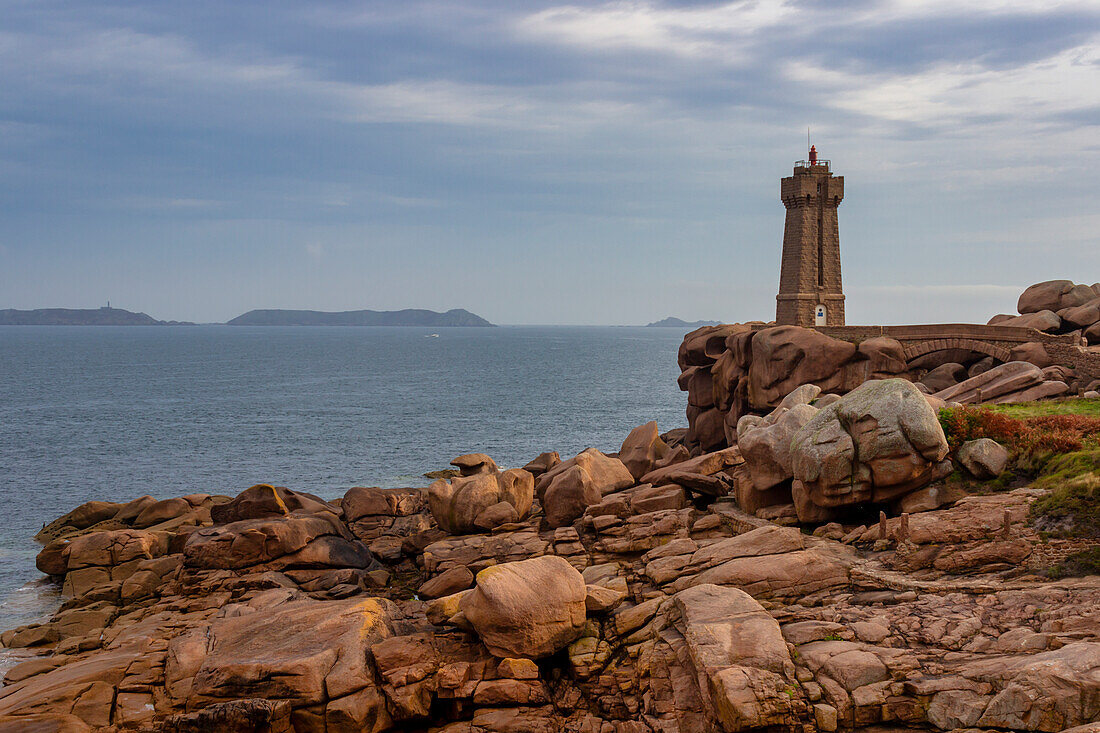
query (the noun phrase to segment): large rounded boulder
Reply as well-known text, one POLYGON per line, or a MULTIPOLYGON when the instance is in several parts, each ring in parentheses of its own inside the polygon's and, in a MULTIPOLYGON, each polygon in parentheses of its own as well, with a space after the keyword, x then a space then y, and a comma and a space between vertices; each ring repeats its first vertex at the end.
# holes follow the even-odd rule
POLYGON ((634 485, 635 480, 629 468, 620 460, 590 448, 567 461, 561 463, 541 476, 537 488, 539 492, 547 522, 552 527, 561 527, 570 524, 582 515, 587 507, 600 503, 605 495, 634 485))
POLYGON ((858 346, 858 353, 867 360, 871 378, 886 378, 903 374, 908 370, 907 361, 903 345, 896 340, 888 337, 874 337, 862 341, 858 346))
POLYGON ((428 501, 430 510, 440 528, 451 534, 465 534, 489 530, 506 523, 520 521, 530 513, 534 495, 534 477, 527 470, 511 469, 499 472, 493 460, 482 454, 475 454, 480 460, 459 464, 465 474, 448 480, 440 478, 428 488, 428 501))
POLYGON ((794 479, 792 490, 800 519, 813 522, 821 517, 817 509, 832 509, 865 502, 884 502, 921 488, 952 471, 951 463, 946 459, 949 448, 936 414, 920 391, 910 382, 898 378, 867 382, 838 401, 822 409, 794 435, 790 446, 794 479))
POLYGON ((1061 318, 1054 312, 1049 310, 1042 310, 1037 312, 1024 314, 998 323, 999 326, 1023 328, 1028 328, 1046 332, 1057 332, 1062 326, 1061 318))
POLYGON ((586 624, 586 586, 582 575, 561 557, 550 555, 532 559, 492 566, 479 572, 476 577, 476 587, 462 596, 459 607, 466 620, 494 657, 542 659, 563 649, 580 636, 586 624))
POLYGON ((1010 457, 1006 448, 990 438, 982 438, 962 443, 957 452, 957 459, 967 472, 976 478, 985 480, 994 478, 1000 475, 1006 468, 1010 457))
POLYGON ((865 379, 865 369, 845 369, 857 354, 857 347, 853 344, 830 337, 813 330, 794 326, 780 326, 759 330, 752 341, 752 359, 748 375, 748 392, 750 405, 758 409, 776 406, 789 393, 802 384, 816 384, 825 392, 843 392, 865 379))
POLYGON ((919 381, 933 393, 939 392, 955 385, 968 378, 967 368, 963 365, 955 362, 947 362, 928 371, 919 381))
POLYGON ((455 466, 463 477, 481 474, 495 474, 499 472, 498 466, 492 458, 486 454, 482 453, 476 453, 472 454, 465 454, 457 457, 451 461, 451 465, 455 466))
POLYGON ((1017 309, 1020 314, 1029 314, 1044 311, 1056 311, 1063 307, 1061 298, 1073 288, 1074 284, 1071 280, 1051 280, 1032 285, 1023 291, 1018 300, 1017 309))

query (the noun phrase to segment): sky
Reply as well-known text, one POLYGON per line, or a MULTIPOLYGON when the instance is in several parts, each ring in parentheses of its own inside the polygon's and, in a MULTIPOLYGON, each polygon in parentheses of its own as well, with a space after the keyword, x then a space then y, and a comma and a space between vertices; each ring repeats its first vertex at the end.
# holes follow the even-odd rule
POLYGON ((806 133, 846 182, 840 229, 848 323, 980 322, 1013 308, 1022 288, 1047 278, 1100 281, 1100 3, 999 0, 767 0, 732 2, 537 2, 477 0, 379 2, 0 0, 0 308, 97 307, 106 303, 166 319, 219 323, 253 308, 363 309, 464 308, 500 324, 643 324, 666 316, 733 321, 774 318, 784 213, 778 183, 806 153, 806 133))

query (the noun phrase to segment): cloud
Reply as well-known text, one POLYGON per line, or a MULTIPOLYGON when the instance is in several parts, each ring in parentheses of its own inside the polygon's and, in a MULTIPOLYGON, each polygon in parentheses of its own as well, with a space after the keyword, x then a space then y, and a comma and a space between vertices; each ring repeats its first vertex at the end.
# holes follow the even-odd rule
POLYGON ((908 74, 870 74, 823 68, 808 62, 795 60, 786 64, 785 73, 790 80, 816 89, 821 102, 827 106, 890 122, 931 125, 943 131, 952 130, 974 117, 984 118, 985 124, 970 126, 977 130, 999 122, 1013 124, 1022 119, 1035 123, 1093 107, 1092 93, 1100 83, 1100 48, 1096 44, 1099 37, 1093 37, 1085 44, 1011 70, 994 71, 976 62, 965 64, 946 64, 908 74))
MULTIPOLYGON (((379 298, 428 299, 443 286, 425 271, 437 268, 453 283, 492 272, 525 284, 547 277, 555 285, 511 300, 490 288, 472 295, 512 321, 631 322, 640 307, 659 317, 689 304, 700 315, 767 316, 773 305, 783 215, 776 182, 802 154, 806 125, 848 183, 841 230, 848 283, 908 283, 865 292, 867 302, 888 300, 896 321, 938 302, 967 302, 976 314, 1005 295, 1006 285, 935 291, 907 287, 1026 282, 1060 268, 1097 266, 1091 192, 1100 181, 1095 164, 1100 13, 1094 2, 850 0, 512 2, 481 0, 333 4, 239 2, 211 7, 201 23, 179 5, 118 6, 51 0, 49 4, 8 3, 0 39, 0 214, 9 251, 40 264, 38 280, 78 292, 92 267, 139 268, 152 281, 169 252, 203 251, 222 277, 255 282, 260 293, 277 292, 300 274, 271 253, 309 253, 313 282, 285 290, 328 298, 334 281, 359 294, 350 273, 369 273, 379 298)), ((231 288, 218 286, 202 313, 175 315, 200 321, 244 309, 231 288)), ((194 272, 191 293, 216 275, 194 272)))
MULTIPOLYGON (((175 33, 155 34, 125 28, 88 30, 63 37, 45 33, 0 33, 0 62, 12 80, 22 73, 36 81, 29 92, 38 96, 59 95, 82 98, 87 106, 124 105, 146 115, 159 118, 175 109, 193 115, 200 109, 208 115, 207 122, 239 125, 249 112, 270 109, 265 124, 311 118, 363 124, 403 123, 487 127, 552 128, 625 116, 635 107, 632 102, 591 96, 598 88, 580 83, 526 86, 499 85, 434 77, 398 79, 380 83, 360 83, 329 78, 306 59, 258 51, 214 53, 175 33)), ((11 132, 29 131, 32 126, 0 120, 11 132)))
POLYGON ((686 57, 720 56, 728 62, 744 58, 733 43, 763 30, 792 23, 797 11, 786 0, 759 0, 751 2, 736 2, 707 7, 671 8, 648 2, 615 2, 593 7, 571 5, 548 8, 519 19, 514 26, 523 37, 538 41, 576 46, 591 51, 634 49, 659 52, 686 57))

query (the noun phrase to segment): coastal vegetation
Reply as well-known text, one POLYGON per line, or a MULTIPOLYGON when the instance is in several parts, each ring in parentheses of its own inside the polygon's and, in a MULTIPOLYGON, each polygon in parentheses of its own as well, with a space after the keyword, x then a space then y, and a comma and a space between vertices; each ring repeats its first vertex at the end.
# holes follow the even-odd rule
MULTIPOLYGON (((1098 399, 1073 399, 1059 401, 943 409, 939 412, 941 425, 953 449, 970 440, 990 438, 1008 447, 1011 459, 1010 469, 982 487, 986 490, 1003 490, 1026 485, 1049 492, 1033 501, 1028 508, 1028 521, 1043 537, 1085 541, 1084 549, 1071 553, 1044 569, 1045 574, 1054 579, 1100 573, 1100 545, 1089 544, 1100 539, 1100 416, 1097 412, 1098 399)), ((974 482, 960 472, 955 472, 949 482, 972 490, 974 482)))
POLYGON ((1077 399, 1048 403, 1032 403, 1043 410, 1028 411, 1028 405, 968 406, 940 409, 938 418, 953 451, 964 442, 988 437, 1007 447, 1014 466, 1025 473, 1037 474, 1051 457, 1097 445, 1100 440, 1100 415, 1092 414, 1100 400, 1077 399))

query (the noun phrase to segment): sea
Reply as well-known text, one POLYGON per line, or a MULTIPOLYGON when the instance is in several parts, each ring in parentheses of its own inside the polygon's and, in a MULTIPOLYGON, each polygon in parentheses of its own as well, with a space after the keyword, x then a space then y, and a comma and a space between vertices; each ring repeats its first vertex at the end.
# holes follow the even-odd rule
POLYGON ((425 472, 445 468, 455 455, 486 452, 503 467, 519 467, 543 451, 557 450, 566 458, 590 446, 613 452, 632 428, 655 418, 661 431, 686 425, 684 395, 677 389, 676 351, 684 333, 676 328, 598 327, 399 328, 395 327, 236 327, 211 325, 144 327, 1 326, 0 336, 0 630, 47 618, 60 604, 59 589, 36 571, 34 534, 47 523, 89 499, 124 502, 147 493, 159 499, 199 492, 233 495, 256 483, 273 483, 335 499, 352 486, 427 486, 425 472))

